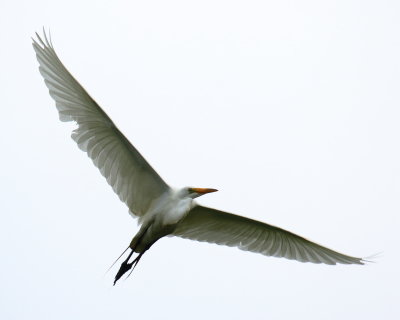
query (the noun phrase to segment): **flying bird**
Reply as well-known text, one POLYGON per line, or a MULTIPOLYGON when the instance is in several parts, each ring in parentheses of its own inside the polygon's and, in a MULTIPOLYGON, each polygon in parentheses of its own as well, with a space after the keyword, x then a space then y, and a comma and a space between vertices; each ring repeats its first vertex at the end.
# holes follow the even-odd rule
POLYGON ((114 279, 114 284, 128 271, 133 270, 143 255, 156 241, 165 236, 177 236, 183 238, 233 247, 252 252, 304 262, 321 263, 332 265, 338 264, 364 264, 365 260, 340 253, 325 247, 278 227, 237 215, 200 205, 193 199, 218 190, 211 188, 184 187, 180 189, 173 189, 166 183, 122 133, 102 109, 90 96, 60 61, 49 38, 44 31, 43 39, 36 33, 37 39, 33 39, 33 45, 39 65, 39 69, 51 96, 55 101, 60 121, 76 121, 77 127, 72 133, 72 138, 85 153, 89 156, 118 196, 128 207, 131 215, 138 218, 140 228, 123 254, 130 250, 114 279), (137 253, 136 258, 132 258, 133 253, 137 253))

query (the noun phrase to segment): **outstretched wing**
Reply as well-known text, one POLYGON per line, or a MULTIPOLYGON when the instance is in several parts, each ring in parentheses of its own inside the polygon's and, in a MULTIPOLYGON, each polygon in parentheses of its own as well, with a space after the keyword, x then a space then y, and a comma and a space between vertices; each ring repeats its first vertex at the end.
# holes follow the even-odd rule
POLYGON ((147 162, 143 157, 118 129, 107 115, 74 78, 64 66, 58 57, 51 43, 44 32, 44 40, 37 34, 37 40, 33 40, 33 46, 40 65, 39 69, 52 98, 55 100, 61 121, 73 121, 77 122, 77 127, 72 133, 72 137, 81 149, 86 152, 119 197, 129 208, 130 212, 138 216, 144 215, 152 200, 169 190, 169 187, 147 162))
POLYGON ((197 205, 188 214, 179 224, 173 233, 173 235, 188 239, 228 246, 233 247, 237 247, 242 250, 263 254, 267 256, 281 257, 302 262, 323 263, 333 265, 338 263, 345 264, 365 264, 362 259, 345 255, 332 250, 317 244, 283 229, 257 221, 240 216, 228 213, 214 209, 197 205))

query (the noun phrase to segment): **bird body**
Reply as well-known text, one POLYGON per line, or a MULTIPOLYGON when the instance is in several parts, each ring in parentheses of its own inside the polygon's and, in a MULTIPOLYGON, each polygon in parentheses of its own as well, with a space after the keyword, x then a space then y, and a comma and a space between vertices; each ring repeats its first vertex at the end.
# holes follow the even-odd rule
POLYGON ((150 221, 157 220, 159 223, 167 225, 174 225, 178 223, 189 211, 193 207, 194 203, 192 198, 188 197, 187 188, 183 188, 181 189, 171 189, 167 192, 157 199, 153 201, 148 211, 139 219, 139 223, 146 224, 150 221))
POLYGON ((141 253, 145 251, 157 240, 173 232, 178 225, 195 205, 193 197, 196 193, 189 193, 192 188, 187 187, 180 189, 170 189, 152 202, 148 210, 139 220, 141 227, 139 231, 130 244, 130 248, 136 252, 141 253))
POLYGON ((141 226, 129 245, 130 253, 121 266, 115 278, 114 284, 124 274, 135 267, 144 253, 158 240, 166 235, 229 246, 269 256, 280 257, 305 262, 332 264, 364 264, 364 259, 346 255, 327 248, 283 229, 265 223, 197 204, 194 199, 217 189, 185 187, 180 189, 173 189, 164 181, 122 133, 107 115, 63 65, 54 50, 53 46, 44 31, 44 40, 37 34, 37 40, 33 40, 33 45, 39 64, 39 69, 51 96, 55 100, 61 121, 74 121, 78 126, 72 133, 72 138, 90 158, 122 201, 127 205, 132 216, 136 218, 141 226), (139 255, 130 263, 131 256, 135 251, 139 255))

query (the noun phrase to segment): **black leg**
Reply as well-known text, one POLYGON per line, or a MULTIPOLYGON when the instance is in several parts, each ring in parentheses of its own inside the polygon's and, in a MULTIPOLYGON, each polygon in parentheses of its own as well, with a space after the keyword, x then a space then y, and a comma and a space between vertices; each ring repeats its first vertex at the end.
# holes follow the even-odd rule
POLYGON ((134 269, 140 260, 142 256, 145 253, 143 252, 139 254, 132 262, 133 267, 132 267, 131 271, 127 277, 129 277, 132 273, 134 269))
POLYGON ((133 250, 132 250, 125 261, 122 263, 120 268, 115 277, 114 282, 114 286, 118 280, 128 271, 132 268, 133 264, 136 263, 135 266, 137 263, 136 261, 137 257, 132 263, 128 263, 129 260, 134 252, 133 250))

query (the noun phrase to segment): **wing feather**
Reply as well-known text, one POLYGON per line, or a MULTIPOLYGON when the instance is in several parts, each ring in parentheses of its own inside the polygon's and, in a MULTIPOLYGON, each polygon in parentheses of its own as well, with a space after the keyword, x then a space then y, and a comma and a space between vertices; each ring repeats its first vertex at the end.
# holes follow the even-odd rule
POLYGON ((267 256, 281 257, 302 262, 323 263, 332 265, 337 263, 344 264, 365 264, 363 259, 345 255, 322 246, 290 232, 274 226, 254 220, 210 208, 196 205, 178 225, 173 234, 180 237, 199 241, 219 244, 233 247, 237 247, 242 250, 260 253, 267 256))
POLYGON ((44 32, 44 40, 37 34, 37 40, 33 40, 33 45, 39 65, 39 69, 51 96, 55 100, 61 121, 73 121, 77 122, 77 127, 72 133, 72 137, 81 150, 85 151, 122 201, 129 207, 129 211, 137 216, 142 216, 148 209, 153 199, 157 198, 167 191, 169 187, 118 129, 107 115, 74 78, 64 66, 54 50, 53 46, 44 32))

